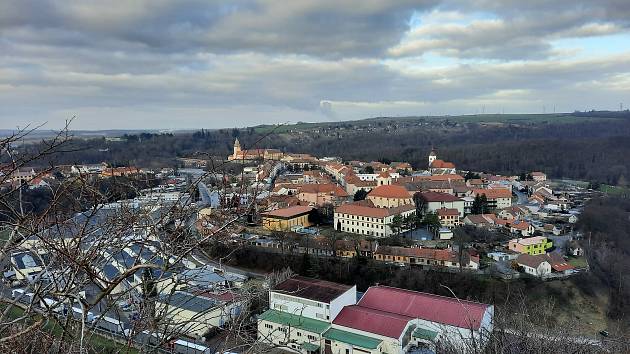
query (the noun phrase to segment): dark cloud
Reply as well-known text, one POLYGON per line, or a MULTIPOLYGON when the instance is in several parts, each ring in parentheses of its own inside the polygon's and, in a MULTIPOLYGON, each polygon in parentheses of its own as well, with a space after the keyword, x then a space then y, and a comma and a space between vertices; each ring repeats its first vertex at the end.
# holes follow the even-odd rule
POLYGON ((287 121, 360 118, 366 115, 387 114, 469 113, 479 103, 523 110, 540 106, 540 101, 552 98, 568 107, 571 101, 582 102, 587 95, 594 106, 629 96, 629 54, 604 54, 593 57, 558 56, 553 40, 628 33, 630 1, 487 1, 483 0, 403 1, 358 0, 280 1, 241 0, 229 2, 194 0, 174 2, 164 0, 112 2, 24 1, 0 1, 0 127, 47 120, 58 126, 66 117, 78 114, 77 128, 142 127, 153 124, 160 127, 213 127, 287 121), (426 53, 443 58, 456 58, 441 65, 419 56, 426 53), (419 26, 409 26, 417 16, 421 20, 419 26), (587 90, 598 90, 598 94, 584 95, 587 90))
POLYGON ((481 19, 476 19, 466 23, 433 23, 411 30, 400 44, 391 48, 389 53, 395 56, 421 55, 430 52, 457 58, 475 58, 509 60, 520 60, 547 58, 555 54, 550 42, 557 39, 586 37, 627 32, 630 28, 630 1, 622 0, 612 0, 592 1, 588 0, 532 1, 509 0, 505 1, 475 0, 446 0, 437 8, 441 11, 451 11, 462 13, 482 14, 481 19))

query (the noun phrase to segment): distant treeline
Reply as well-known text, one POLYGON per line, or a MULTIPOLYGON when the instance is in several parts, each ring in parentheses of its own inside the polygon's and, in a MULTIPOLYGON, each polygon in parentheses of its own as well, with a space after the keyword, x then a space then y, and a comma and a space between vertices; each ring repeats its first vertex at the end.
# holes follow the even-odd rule
MULTIPOLYGON (((302 152, 320 156, 338 156, 348 159, 394 161, 408 161, 416 168, 426 168, 427 155, 432 146, 437 149, 439 158, 454 162, 458 168, 505 174, 518 174, 540 169, 555 178, 566 177, 616 185, 623 175, 622 181, 630 177, 630 119, 602 119, 566 124, 542 124, 522 125, 508 124, 488 125, 477 123, 442 122, 434 125, 410 125, 373 124, 368 129, 367 124, 343 122, 325 130, 316 128, 298 133, 282 131, 263 134, 252 128, 242 129, 203 130, 190 134, 160 134, 144 133, 124 136, 124 141, 109 141, 105 139, 75 139, 68 148, 68 152, 54 156, 54 163, 62 164, 107 162, 116 165, 132 165, 151 167, 176 165, 176 157, 198 156, 202 158, 212 156, 224 158, 232 152, 234 138, 239 137, 243 148, 276 148, 286 152, 302 152)), ((625 117, 625 112, 597 112, 602 115, 613 114, 615 118, 625 117)))

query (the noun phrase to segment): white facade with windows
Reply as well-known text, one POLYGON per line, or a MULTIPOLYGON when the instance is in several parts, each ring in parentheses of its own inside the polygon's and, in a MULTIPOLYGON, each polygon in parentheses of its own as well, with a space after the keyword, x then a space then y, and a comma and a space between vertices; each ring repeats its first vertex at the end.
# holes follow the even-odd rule
POLYGON ((415 207, 411 206, 408 209, 399 213, 380 217, 376 216, 371 216, 361 215, 358 213, 346 213, 334 212, 334 224, 338 231, 346 232, 356 234, 373 236, 378 237, 387 237, 392 236, 393 232, 390 226, 395 216, 398 215, 405 217, 415 213, 415 207))

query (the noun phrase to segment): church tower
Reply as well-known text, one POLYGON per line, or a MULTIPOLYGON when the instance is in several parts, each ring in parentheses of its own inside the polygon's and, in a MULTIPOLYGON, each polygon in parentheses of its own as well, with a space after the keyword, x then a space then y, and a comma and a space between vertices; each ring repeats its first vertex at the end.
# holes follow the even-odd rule
POLYGON ((238 138, 236 138, 234 143, 233 152, 233 157, 236 158, 240 154, 241 150, 241 146, 239 141, 238 138))
POLYGON ((432 147, 432 149, 429 155, 428 160, 428 164, 429 168, 430 168, 432 164, 437 158, 437 156, 435 151, 432 147))

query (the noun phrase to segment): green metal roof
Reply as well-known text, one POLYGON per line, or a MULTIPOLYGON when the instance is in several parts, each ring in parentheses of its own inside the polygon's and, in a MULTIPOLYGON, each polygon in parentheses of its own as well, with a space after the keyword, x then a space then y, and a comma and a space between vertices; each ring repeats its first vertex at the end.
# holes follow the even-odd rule
POLYGON ((316 344, 308 342, 303 342, 301 345, 302 348, 308 351, 316 351, 321 347, 317 344, 316 344))
POLYGON ((416 338, 432 341, 437 337, 438 333, 427 329, 418 327, 413 332, 412 336, 416 338))
POLYGON ((335 328, 331 328, 323 334, 324 338, 341 342, 355 346, 368 349, 376 349, 381 342, 381 340, 358 334, 341 330, 335 328))
POLYGON ((257 316, 259 320, 263 320, 295 328, 314 333, 320 334, 330 327, 330 323, 301 316, 271 309, 270 309, 257 316))

